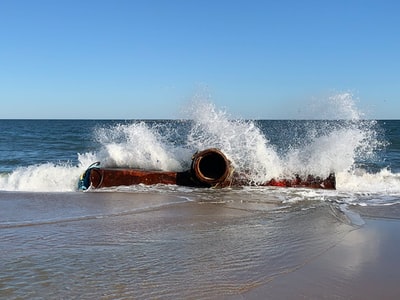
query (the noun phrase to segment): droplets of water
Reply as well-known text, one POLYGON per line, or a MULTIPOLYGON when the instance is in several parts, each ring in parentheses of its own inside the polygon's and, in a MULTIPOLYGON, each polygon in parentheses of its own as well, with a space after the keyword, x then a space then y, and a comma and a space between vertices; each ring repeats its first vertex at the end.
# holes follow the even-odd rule
MULTIPOLYGON (((189 169, 192 155, 197 151, 213 147, 220 148, 232 163, 237 172, 245 173, 254 184, 263 183, 271 178, 288 177, 298 174, 304 176, 310 174, 324 177, 333 171, 336 175, 339 189, 356 190, 368 176, 360 175, 363 168, 376 158, 376 152, 386 145, 380 134, 376 121, 363 119, 364 115, 358 110, 353 95, 349 93, 342 93, 321 100, 313 105, 314 115, 325 120, 289 121, 285 123, 274 123, 275 128, 264 128, 256 121, 234 118, 226 111, 218 108, 208 100, 195 99, 183 120, 161 121, 134 121, 98 127, 93 131, 93 143, 97 145, 95 150, 77 154, 79 162, 78 166, 74 166, 69 163, 36 165, 24 167, 0 178, 0 188, 8 190, 74 190, 79 176, 91 163, 98 161, 105 167, 120 167, 172 171, 183 171, 189 169)), ((387 178, 364 170, 378 181, 387 178)), ((264 124, 273 124, 267 120, 264 124)))
POLYGON ((193 119, 193 125, 188 135, 187 144, 192 148, 196 149, 215 147, 220 148, 228 157, 238 172, 245 172, 249 174, 254 182, 264 182, 266 178, 276 176, 282 172, 280 160, 276 151, 267 138, 255 124, 253 121, 238 119, 231 119, 229 115, 224 111, 218 111, 212 103, 202 101, 190 117, 193 119))
POLYGON ((166 136, 161 134, 157 125, 152 127, 142 121, 129 124, 118 124, 117 126, 109 128, 101 128, 97 129, 96 134, 97 139, 102 146, 98 154, 98 158, 104 166, 113 166, 135 168, 140 168, 160 170, 182 170, 181 164, 175 153, 173 145, 168 144, 166 136))
POLYGON ((237 172, 246 173, 253 183, 262 183, 274 177, 288 177, 298 174, 304 176, 309 174, 324 177, 332 173, 349 172, 357 166, 357 162, 373 158, 376 151, 382 144, 377 138, 375 121, 360 120, 362 114, 357 110, 353 96, 349 93, 342 93, 321 100, 320 107, 324 109, 323 113, 315 115, 326 115, 326 121, 300 123, 304 127, 295 130, 302 131, 300 135, 288 134, 283 142, 287 147, 282 151, 275 145, 271 143, 269 138, 254 121, 233 118, 224 110, 219 109, 211 102, 207 100, 195 99, 187 111, 187 122, 182 123, 187 130, 178 135, 176 128, 177 123, 147 122, 140 121, 96 129, 95 136, 101 147, 98 152, 92 155, 84 154, 81 158, 86 160, 85 156, 94 156, 105 166, 110 166, 178 171, 187 169, 190 165, 191 155, 197 151, 215 147, 221 149, 231 161, 237 172))

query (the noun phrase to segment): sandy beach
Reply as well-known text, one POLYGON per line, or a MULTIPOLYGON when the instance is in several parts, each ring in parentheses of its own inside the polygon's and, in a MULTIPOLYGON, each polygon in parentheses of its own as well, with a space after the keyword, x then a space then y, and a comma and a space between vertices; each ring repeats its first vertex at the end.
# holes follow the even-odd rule
POLYGON ((365 218, 366 224, 362 227, 347 234, 342 241, 298 268, 272 278, 269 282, 240 295, 236 299, 399 299, 400 295, 399 278, 400 274, 398 256, 400 249, 400 221, 380 218, 373 219, 365 218))
POLYGON ((246 203, 241 200, 217 203, 208 201, 188 201, 172 195, 134 193, 2 193, 0 199, 2 241, 0 245, 0 297, 8 299, 228 299, 397 299, 400 295, 398 284, 399 264, 396 258, 400 248, 400 220, 365 217, 366 224, 360 227, 349 224, 344 215, 331 205, 324 203, 300 203, 287 208, 271 203, 246 203))

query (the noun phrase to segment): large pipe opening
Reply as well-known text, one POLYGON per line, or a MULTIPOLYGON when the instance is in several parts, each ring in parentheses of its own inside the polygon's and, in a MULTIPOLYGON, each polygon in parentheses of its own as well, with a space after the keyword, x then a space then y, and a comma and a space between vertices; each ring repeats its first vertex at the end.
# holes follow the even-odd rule
POLYGON ((230 162, 226 157, 220 150, 213 148, 196 153, 193 157, 191 170, 196 180, 204 184, 212 186, 222 183, 227 180, 231 173, 231 166, 230 162))

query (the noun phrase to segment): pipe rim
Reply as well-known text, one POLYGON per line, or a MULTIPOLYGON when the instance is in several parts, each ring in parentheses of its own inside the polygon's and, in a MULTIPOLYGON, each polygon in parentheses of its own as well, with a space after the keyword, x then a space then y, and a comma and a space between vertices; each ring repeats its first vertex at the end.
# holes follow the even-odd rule
POLYGON ((193 157, 192 164, 192 171, 197 180, 205 184, 214 185, 222 183, 227 180, 231 172, 231 162, 226 158, 225 154, 216 148, 211 148, 196 153, 193 157))

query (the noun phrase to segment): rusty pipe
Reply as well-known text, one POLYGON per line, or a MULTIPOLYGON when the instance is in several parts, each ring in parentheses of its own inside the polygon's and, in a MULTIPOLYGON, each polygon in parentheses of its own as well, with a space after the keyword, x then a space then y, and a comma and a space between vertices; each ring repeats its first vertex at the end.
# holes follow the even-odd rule
POLYGON ((201 185, 208 186, 224 186, 229 185, 230 180, 232 176, 233 170, 231 163, 223 153, 219 149, 215 148, 211 148, 195 153, 192 158, 191 171, 193 179, 201 185))

